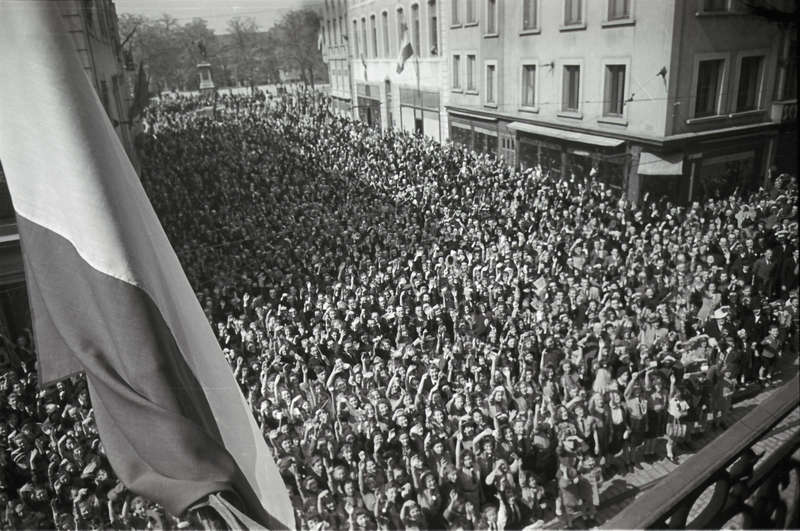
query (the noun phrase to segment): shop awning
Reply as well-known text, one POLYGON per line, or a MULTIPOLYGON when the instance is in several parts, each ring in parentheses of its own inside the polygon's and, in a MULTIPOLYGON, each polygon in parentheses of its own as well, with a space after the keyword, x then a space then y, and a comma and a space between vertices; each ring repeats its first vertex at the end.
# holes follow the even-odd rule
POLYGON ((683 153, 667 155, 658 155, 643 151, 640 156, 638 171, 639 175, 683 175, 683 153))
POLYGON ((519 122, 512 122, 507 127, 512 130, 558 139, 566 141, 592 145, 602 147, 617 147, 624 143, 624 140, 599 136, 590 134, 564 130, 519 122))

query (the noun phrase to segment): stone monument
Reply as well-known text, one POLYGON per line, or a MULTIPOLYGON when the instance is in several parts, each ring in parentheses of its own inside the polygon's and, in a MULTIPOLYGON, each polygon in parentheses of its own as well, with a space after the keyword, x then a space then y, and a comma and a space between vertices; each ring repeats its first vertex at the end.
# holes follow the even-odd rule
POLYGON ((211 69, 211 65, 206 62, 202 62, 197 65, 200 78, 199 90, 201 94, 213 93, 215 89, 215 85, 212 78, 211 69))

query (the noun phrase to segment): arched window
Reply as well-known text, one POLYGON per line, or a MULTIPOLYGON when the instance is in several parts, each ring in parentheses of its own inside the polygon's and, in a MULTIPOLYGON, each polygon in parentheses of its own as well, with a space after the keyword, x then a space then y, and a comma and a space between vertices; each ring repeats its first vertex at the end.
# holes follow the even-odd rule
POLYGON ((360 55, 359 43, 358 32, 358 22, 355 18, 352 22, 353 30, 352 32, 353 48, 354 57, 358 58, 360 55))
POLYGON ((378 57, 379 54, 378 49, 377 26, 376 21, 376 17, 373 13, 370 17, 371 46, 372 57, 378 57))
POLYGON ((439 54, 438 43, 438 21, 437 4, 436 0, 428 0, 429 42, 429 54, 435 56, 439 54))
POLYGON ((388 12, 384 11, 382 14, 382 28, 383 36, 384 56, 388 58, 391 54, 390 46, 389 23, 389 19, 388 12))
POLYGON ((366 18, 362 17, 361 22, 361 28, 362 30, 361 35, 362 39, 361 39, 363 46, 363 53, 362 51, 363 56, 368 57, 369 55, 369 47, 367 37, 367 27, 366 18))
POLYGON ((402 7, 397 9, 397 31, 398 47, 398 51, 402 46, 404 32, 408 30, 407 29, 404 12, 402 7))
POLYGON ((411 6, 411 33, 410 37, 414 52, 417 56, 421 55, 420 36, 420 22, 419 5, 415 4, 411 6))

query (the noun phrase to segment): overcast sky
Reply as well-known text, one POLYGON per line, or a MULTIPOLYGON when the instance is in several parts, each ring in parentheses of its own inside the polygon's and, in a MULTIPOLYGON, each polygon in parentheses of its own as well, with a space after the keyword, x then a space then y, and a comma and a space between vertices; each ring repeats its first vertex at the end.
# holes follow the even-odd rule
POLYGON ((138 14, 156 18, 165 12, 175 17, 182 23, 196 17, 206 19, 209 26, 217 33, 226 33, 227 20, 236 16, 253 17, 262 29, 267 30, 288 11, 305 7, 314 7, 322 4, 322 0, 115 0, 117 14, 127 13, 138 14))

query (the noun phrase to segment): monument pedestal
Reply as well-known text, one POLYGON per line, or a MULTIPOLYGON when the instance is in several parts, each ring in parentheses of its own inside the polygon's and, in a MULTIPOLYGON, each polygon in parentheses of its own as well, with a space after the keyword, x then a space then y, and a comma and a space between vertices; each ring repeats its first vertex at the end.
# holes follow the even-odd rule
POLYGON ((212 78, 211 69, 211 64, 203 62, 197 65, 200 79, 199 90, 203 95, 215 92, 215 85, 212 78))

